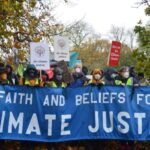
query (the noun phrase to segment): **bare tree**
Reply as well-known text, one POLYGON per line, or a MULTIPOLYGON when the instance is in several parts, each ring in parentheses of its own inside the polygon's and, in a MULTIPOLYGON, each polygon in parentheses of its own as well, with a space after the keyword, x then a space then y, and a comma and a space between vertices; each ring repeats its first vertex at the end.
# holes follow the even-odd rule
POLYGON ((128 31, 127 29, 127 35, 128 41, 128 45, 132 50, 134 47, 134 45, 136 36, 133 29, 129 29, 128 31))
POLYGON ((110 37, 112 40, 116 40, 121 42, 124 43, 126 39, 125 28, 124 27, 120 27, 113 25, 112 24, 110 31, 110 37))
POLYGON ((150 6, 150 0, 140 0, 140 1, 135 3, 135 5, 139 7, 139 6, 144 5, 150 6))
POLYGON ((110 39, 113 40, 119 41, 124 44, 128 45, 128 48, 129 46, 132 50, 134 48, 135 40, 136 40, 136 36, 133 29, 127 29, 127 31, 124 27, 120 27, 113 25, 112 24, 110 31, 110 39))
POLYGON ((91 34, 94 34, 94 32, 92 28, 86 23, 82 21, 77 21, 79 22, 76 22, 71 25, 70 26, 67 30, 66 28, 66 33, 67 35, 70 39, 74 46, 74 47, 79 48, 87 39, 91 34))

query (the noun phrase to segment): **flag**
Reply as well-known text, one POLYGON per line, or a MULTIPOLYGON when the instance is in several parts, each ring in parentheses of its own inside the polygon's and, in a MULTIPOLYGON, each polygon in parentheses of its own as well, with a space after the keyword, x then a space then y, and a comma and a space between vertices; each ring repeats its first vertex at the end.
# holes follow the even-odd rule
POLYGON ((78 60, 77 59, 79 55, 79 53, 75 52, 71 52, 70 55, 70 59, 69 66, 70 68, 74 67, 74 66, 77 62, 78 60))
POLYGON ((21 77, 23 77, 24 68, 23 64, 19 64, 17 70, 17 74, 21 77))

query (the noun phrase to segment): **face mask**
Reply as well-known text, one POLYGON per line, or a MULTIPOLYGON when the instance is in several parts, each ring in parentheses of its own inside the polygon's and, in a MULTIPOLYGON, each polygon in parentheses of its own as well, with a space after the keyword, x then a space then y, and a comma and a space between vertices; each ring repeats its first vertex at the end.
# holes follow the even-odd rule
POLYGON ((96 74, 95 73, 94 78, 97 80, 101 79, 101 75, 100 74, 96 74))
POLYGON ((56 75, 56 79, 59 81, 62 80, 62 75, 56 75))
POLYGON ((81 71, 81 69, 80 68, 76 68, 75 71, 76 73, 80 73, 81 71))
POLYGON ((113 74, 115 73, 111 74, 111 78, 114 79, 117 75, 118 74, 113 74))
POLYGON ((129 76, 129 72, 125 72, 123 74, 122 72, 122 76, 125 78, 128 78, 129 76))
POLYGON ((29 70, 29 76, 31 77, 35 77, 35 71, 33 70, 29 70))

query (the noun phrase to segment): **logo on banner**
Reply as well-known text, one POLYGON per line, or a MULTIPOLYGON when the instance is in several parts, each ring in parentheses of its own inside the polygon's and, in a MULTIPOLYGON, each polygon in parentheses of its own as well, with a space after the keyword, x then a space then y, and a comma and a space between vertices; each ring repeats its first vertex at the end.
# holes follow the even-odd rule
POLYGON ((60 39, 56 42, 58 42, 58 47, 59 45, 60 49, 64 49, 66 45, 66 43, 64 39, 60 39))
POLYGON ((44 56, 45 52, 45 50, 42 46, 39 46, 35 47, 35 54, 40 57, 44 56))

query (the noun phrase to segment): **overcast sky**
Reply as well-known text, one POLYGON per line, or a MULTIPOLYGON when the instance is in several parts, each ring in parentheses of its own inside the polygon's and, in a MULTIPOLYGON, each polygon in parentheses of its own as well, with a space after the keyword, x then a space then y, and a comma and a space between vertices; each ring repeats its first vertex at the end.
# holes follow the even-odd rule
POLYGON ((76 20, 78 20, 82 18, 92 26, 96 32, 98 32, 104 35, 108 33, 110 30, 111 25, 122 26, 120 27, 130 28, 134 27, 139 20, 141 20, 144 22, 149 19, 145 16, 144 11, 144 7, 135 8, 135 3, 140 0, 73 0, 74 2, 70 4, 67 4, 63 3, 58 5, 57 12, 57 16, 61 19, 63 23, 67 23, 68 24, 76 20))

